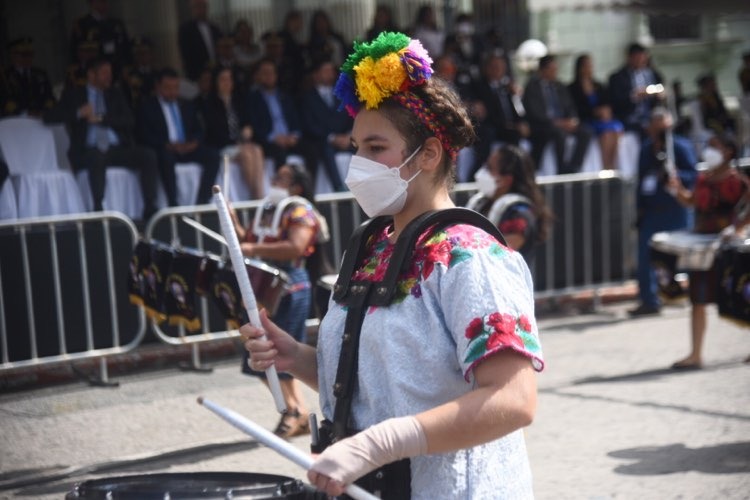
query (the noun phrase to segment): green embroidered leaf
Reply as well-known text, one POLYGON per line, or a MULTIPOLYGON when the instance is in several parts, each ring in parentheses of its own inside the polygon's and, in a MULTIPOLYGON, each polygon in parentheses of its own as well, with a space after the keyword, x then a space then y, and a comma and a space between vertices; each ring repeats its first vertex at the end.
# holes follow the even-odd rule
POLYGON ((491 256, 498 257, 505 257, 507 253, 506 249, 500 245, 496 243, 492 243, 489 248, 489 252, 491 256))
POLYGON ((470 343, 466 352, 464 363, 470 363, 480 358, 486 351, 486 343, 490 335, 485 331, 484 331, 473 339, 470 343))
POLYGON ((469 250, 458 247, 454 247, 451 252, 451 260, 449 264, 449 268, 459 263, 467 260, 473 257, 473 253, 469 250))
POLYGON ((525 331, 521 330, 520 335, 519 335, 523 342, 525 348, 532 352, 537 352, 540 350, 540 346, 536 337, 525 331))

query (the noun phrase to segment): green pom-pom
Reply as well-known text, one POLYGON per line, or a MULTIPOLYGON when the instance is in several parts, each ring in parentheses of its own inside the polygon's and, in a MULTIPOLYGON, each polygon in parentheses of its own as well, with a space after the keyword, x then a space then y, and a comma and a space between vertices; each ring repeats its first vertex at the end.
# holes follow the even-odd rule
POLYGON ((354 42, 353 47, 353 51, 347 58, 341 67, 341 71, 349 74, 353 74, 353 68, 363 59, 369 55, 372 59, 377 60, 390 53, 398 51, 408 46, 411 40, 408 36, 402 33, 394 32, 382 32, 372 42, 354 42))

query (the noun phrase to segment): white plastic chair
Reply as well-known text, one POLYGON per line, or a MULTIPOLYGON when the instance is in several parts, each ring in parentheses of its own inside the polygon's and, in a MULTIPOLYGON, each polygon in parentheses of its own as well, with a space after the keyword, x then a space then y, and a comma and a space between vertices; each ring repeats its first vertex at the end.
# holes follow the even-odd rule
MULTIPOLYGON (((196 163, 176 163, 175 168, 177 195, 177 202, 179 206, 188 206, 196 204, 202 173, 202 166, 196 163)), ((159 182, 157 193, 157 199, 156 203, 158 208, 165 208, 168 204, 167 196, 162 183, 159 182)))
POLYGON ((12 181, 8 177, 0 188, 0 219, 14 219, 18 218, 17 202, 12 181))
MULTIPOLYGON (((318 166, 314 189, 315 194, 324 194, 333 192, 333 186, 321 161, 318 166)), ((347 152, 339 152, 334 155, 336 165, 341 179, 344 180, 348 171, 349 164, 352 154, 347 152)))
POLYGON ((236 156, 239 149, 237 146, 228 146, 221 151, 222 161, 221 166, 217 173, 215 184, 221 186, 224 195, 228 200, 235 201, 246 201, 251 199, 251 194, 243 176, 240 166, 236 161, 230 160, 225 163, 223 158, 227 157, 232 158, 236 156))
MULTIPOLYGON (((599 172, 603 167, 600 147, 596 137, 592 137, 588 146, 579 172, 599 172)), ((538 177, 557 175, 558 168, 554 150, 554 144, 551 140, 544 148, 537 173, 538 177)), ((573 153, 576 139, 572 136, 566 137, 564 155, 567 160, 573 153)))
MULTIPOLYGON (((53 132, 38 119, 25 117, 14 117, 0 120, 0 149, 8 166, 10 177, 16 199, 17 213, 18 218, 36 217, 84 212, 84 206, 75 179, 70 171, 61 169, 57 156, 53 132)), ((3 189, 4 196, 8 196, 7 191, 3 189)))

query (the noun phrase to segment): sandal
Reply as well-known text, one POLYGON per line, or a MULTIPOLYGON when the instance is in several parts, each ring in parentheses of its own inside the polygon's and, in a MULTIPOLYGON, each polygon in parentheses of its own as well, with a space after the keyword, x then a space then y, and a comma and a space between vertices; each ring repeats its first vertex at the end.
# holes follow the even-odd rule
POLYGON ((290 411, 282 415, 277 426, 273 432, 280 437, 287 439, 296 436, 310 433, 308 418, 308 414, 301 414, 296 408, 294 411, 290 411))

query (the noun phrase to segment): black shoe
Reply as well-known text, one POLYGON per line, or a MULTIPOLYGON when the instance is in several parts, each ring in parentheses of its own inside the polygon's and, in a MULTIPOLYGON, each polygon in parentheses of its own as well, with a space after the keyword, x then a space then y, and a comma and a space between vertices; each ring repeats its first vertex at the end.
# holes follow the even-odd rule
POLYGON ((660 307, 646 304, 642 304, 634 309, 628 310, 628 314, 632 317, 636 317, 650 315, 656 315, 660 314, 660 307))

